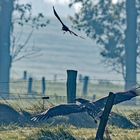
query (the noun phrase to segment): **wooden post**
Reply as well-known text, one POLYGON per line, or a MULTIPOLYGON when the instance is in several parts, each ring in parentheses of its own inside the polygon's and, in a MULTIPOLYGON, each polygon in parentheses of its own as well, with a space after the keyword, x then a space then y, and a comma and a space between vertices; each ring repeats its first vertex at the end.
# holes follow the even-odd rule
POLYGON ((23 74, 23 80, 27 80, 27 71, 24 71, 23 74))
POLYGON ((79 82, 80 84, 83 80, 82 74, 79 74, 79 82))
POLYGON ((42 77, 42 94, 44 97, 46 89, 46 84, 45 77, 42 77))
POLYGON ((58 81, 57 80, 57 74, 54 74, 54 82, 58 81))
POLYGON ((87 76, 85 76, 83 80, 84 84, 83 82, 83 94, 84 96, 87 95, 88 91, 88 89, 89 77, 87 76))
POLYGON ((43 98, 42 96, 43 104, 43 111, 45 108, 45 100, 50 98, 48 96, 44 96, 43 98))
POLYGON ((96 95, 94 93, 92 100, 93 101, 97 100, 96 99, 96 95))
POLYGON ((32 93, 32 88, 33 78, 31 76, 28 81, 28 93, 32 93))
POLYGON ((75 103, 76 95, 76 85, 77 71, 71 70, 67 70, 67 103, 75 103))
POLYGON ((99 140, 103 140, 103 137, 105 129, 108 119, 110 113, 113 106, 115 95, 114 93, 110 92, 105 106, 103 113, 101 117, 100 123, 96 134, 96 138, 94 139, 99 140))

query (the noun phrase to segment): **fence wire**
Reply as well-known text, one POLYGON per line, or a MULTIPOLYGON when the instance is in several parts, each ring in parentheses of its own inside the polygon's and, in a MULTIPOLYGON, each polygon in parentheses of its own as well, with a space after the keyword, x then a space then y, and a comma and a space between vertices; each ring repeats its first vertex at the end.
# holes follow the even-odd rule
MULTIPOLYGON (((49 80, 45 80, 44 86, 43 87, 42 80, 33 79, 31 84, 29 81, 30 80, 23 80, 19 79, 21 80, 12 80, 9 82, 10 86, 10 88, 9 93, 4 92, 0 94, 1 99, 6 96, 7 94, 9 99, 14 100, 22 99, 24 100, 28 99, 37 100, 42 100, 42 97, 44 96, 48 96, 51 98, 48 100, 52 100, 52 102, 56 102, 60 101, 60 103, 62 102, 66 102, 67 100, 67 79, 61 79, 49 80)), ((77 80, 77 85, 76 96, 78 97, 82 97, 91 100, 96 100, 102 97, 107 96, 109 92, 115 92, 124 91, 124 85, 121 83, 124 81, 120 80, 113 80, 95 79, 89 78, 86 89, 85 88, 85 81, 80 79, 77 80)), ((1 82, 0 85, 6 84, 6 82, 1 82)), ((139 98, 137 102, 139 105, 139 98)))

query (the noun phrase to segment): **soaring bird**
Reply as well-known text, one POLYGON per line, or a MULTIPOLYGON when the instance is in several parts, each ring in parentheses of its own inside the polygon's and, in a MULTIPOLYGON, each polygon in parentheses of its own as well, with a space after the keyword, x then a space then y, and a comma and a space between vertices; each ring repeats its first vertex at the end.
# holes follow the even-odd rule
MULTIPOLYGON (((96 123, 96 119, 100 118, 102 114, 103 108, 104 108, 107 101, 108 96, 106 96, 94 102, 90 102, 90 101, 85 99, 79 98, 75 99, 81 104, 63 104, 56 106, 55 106, 44 112, 33 117, 31 120, 36 121, 48 119, 55 116, 66 115, 73 113, 87 112, 90 116, 92 116, 96 123)), ((118 104, 125 101, 130 100, 130 99, 139 95, 140 95, 140 87, 139 87, 123 92, 119 92, 115 93, 116 95, 114 101, 114 105, 118 104)))
POLYGON ((62 21, 58 15, 53 5, 53 10, 54 14, 61 23, 62 25, 62 30, 65 32, 69 32, 69 33, 81 38, 84 39, 82 36, 80 36, 74 32, 69 29, 62 21))

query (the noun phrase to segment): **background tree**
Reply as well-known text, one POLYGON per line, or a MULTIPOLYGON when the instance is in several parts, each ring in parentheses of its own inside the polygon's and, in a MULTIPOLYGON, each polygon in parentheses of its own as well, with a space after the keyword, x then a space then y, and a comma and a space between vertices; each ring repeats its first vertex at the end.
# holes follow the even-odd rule
POLYGON ((44 27, 48 24, 48 20, 45 20, 45 19, 42 13, 40 13, 36 16, 32 16, 32 6, 29 4, 19 4, 19 1, 17 0, 1 0, 0 3, 0 96, 2 96, 6 98, 9 97, 9 89, 10 71, 11 65, 13 61, 19 60, 28 56, 34 55, 36 52, 33 48, 29 48, 28 43, 32 35, 34 30, 37 29, 44 27), (22 33, 23 28, 25 25, 31 27, 31 31, 29 33, 26 37, 23 43, 20 43, 20 41, 23 31, 22 33), (21 29, 21 31, 19 34, 15 33, 15 29, 17 24, 20 25, 21 29))
POLYGON ((36 48, 35 47, 33 43, 33 46, 29 46, 28 44, 31 38, 34 31, 34 30, 38 30, 38 29, 46 27, 49 22, 49 20, 45 18, 43 14, 42 13, 38 13, 38 15, 34 16, 32 14, 32 5, 28 3, 26 4, 21 4, 20 5, 19 0, 16 0, 14 3, 14 11, 12 21, 11 39, 11 56, 12 60, 11 63, 15 61, 17 61, 27 57, 30 57, 34 55, 39 53, 40 50, 36 48), (26 34, 22 33, 28 28, 30 28, 30 30, 28 30, 26 38, 25 35, 23 40, 22 36, 26 34), (19 27, 20 25, 20 30, 17 34, 16 29, 18 27, 19 27))
MULTIPOLYGON (((125 31, 127 28, 127 24, 128 24, 126 16, 126 6, 126 1, 122 0, 115 4, 112 3, 112 0, 107 0, 109 1, 103 0, 98 0, 93 2, 92 0, 72 0, 70 7, 74 4, 79 3, 81 4, 81 7, 80 12, 75 14, 74 18, 70 17, 74 24, 74 27, 78 28, 79 30, 83 30, 87 35, 88 36, 93 39, 97 41, 95 42, 100 46, 101 50, 100 54, 103 56, 105 64, 109 66, 115 71, 122 74, 124 79, 126 83, 130 82, 130 78, 128 82, 128 77, 126 77, 126 71, 127 67, 126 66, 126 56, 125 43, 126 36, 125 31)), ((139 4, 140 2, 139 0, 137 0, 136 5, 133 3, 133 10, 137 5, 137 9, 136 9, 139 14, 140 10, 139 4)), ((139 48, 135 48, 137 52, 136 57, 139 57, 139 48)), ((131 85, 136 84, 135 82, 135 78, 131 77, 133 82, 131 85)), ((137 32, 138 35, 139 29, 139 20, 137 24, 138 25, 137 32)), ((139 44, 139 36, 137 36, 137 44, 139 44)), ((132 72, 132 66, 133 65, 129 66, 131 70, 129 71, 132 72)), ((130 18, 133 18, 132 20, 135 20, 130 14, 130 18)), ((135 14, 134 13, 135 19, 137 18, 135 14)), ((133 38, 135 41, 136 42, 136 38, 133 38)), ((128 63, 130 64, 131 63, 132 65, 132 61, 128 63)), ((127 16, 129 16, 129 13, 127 13, 127 16)), ((137 62, 137 66, 139 65, 137 62)), ((131 34, 130 32, 127 33, 131 34)), ((135 22, 137 21, 132 21, 135 22)))
POLYGON ((136 4, 136 0, 126 0, 126 14, 127 18, 126 19, 127 23, 126 34, 125 45, 126 67, 126 83, 125 88, 127 89, 135 85, 136 85, 136 74, 137 68, 136 70, 137 52, 138 45, 137 42, 137 34, 140 34, 137 31, 137 13, 136 4))
POLYGON ((9 93, 9 83, 10 67, 10 63, 11 59, 10 54, 10 35, 11 23, 13 8, 13 0, 5 1, 7 0, 0 0, 0 96, 7 97, 8 97, 9 93))

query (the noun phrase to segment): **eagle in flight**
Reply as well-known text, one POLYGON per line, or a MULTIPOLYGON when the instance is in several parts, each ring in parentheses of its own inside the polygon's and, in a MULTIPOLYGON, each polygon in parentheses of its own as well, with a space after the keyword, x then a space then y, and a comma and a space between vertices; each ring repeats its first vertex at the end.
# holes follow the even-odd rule
MULTIPOLYGON (((101 116, 106 103, 108 98, 108 96, 106 96, 94 102, 92 102, 88 100, 80 98, 78 98, 75 100, 79 102, 79 104, 75 103, 71 104, 61 104, 53 107, 31 118, 32 121, 35 121, 46 120, 53 117, 63 115, 68 115, 72 113, 77 113, 86 112, 97 122, 96 118, 97 119, 99 119, 101 116)), ((119 104, 120 103, 131 99, 132 98, 140 95, 140 86, 138 87, 124 92, 120 92, 114 93, 115 95, 115 97, 113 105, 119 104)))
POLYGON ((60 22, 62 25, 62 30, 65 32, 69 32, 69 33, 74 35, 83 39, 86 39, 84 38, 81 36, 80 36, 68 28, 62 21, 58 15, 53 5, 53 10, 54 14, 60 22))

